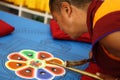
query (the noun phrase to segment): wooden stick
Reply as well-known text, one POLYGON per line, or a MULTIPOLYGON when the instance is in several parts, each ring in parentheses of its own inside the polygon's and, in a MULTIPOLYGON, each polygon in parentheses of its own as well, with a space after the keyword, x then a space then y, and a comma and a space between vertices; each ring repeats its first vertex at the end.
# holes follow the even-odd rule
POLYGON ((79 66, 85 64, 91 60, 93 59, 82 59, 84 60, 74 61, 66 61, 66 67, 79 66))
POLYGON ((59 66, 73 71, 76 72, 77 72, 84 75, 94 78, 98 80, 103 80, 103 79, 94 74, 81 70, 76 69, 71 67, 67 67, 63 65, 58 64, 53 62, 51 62, 51 64, 59 66))

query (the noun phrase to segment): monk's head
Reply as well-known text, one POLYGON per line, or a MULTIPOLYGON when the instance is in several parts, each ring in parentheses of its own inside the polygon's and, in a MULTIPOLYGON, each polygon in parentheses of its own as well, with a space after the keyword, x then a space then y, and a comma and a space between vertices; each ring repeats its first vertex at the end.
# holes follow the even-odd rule
POLYGON ((82 33, 87 32, 86 18, 87 14, 87 10, 89 5, 92 0, 50 0, 49 3, 50 10, 53 17, 59 25, 62 30, 68 34, 73 38, 79 37, 82 33))

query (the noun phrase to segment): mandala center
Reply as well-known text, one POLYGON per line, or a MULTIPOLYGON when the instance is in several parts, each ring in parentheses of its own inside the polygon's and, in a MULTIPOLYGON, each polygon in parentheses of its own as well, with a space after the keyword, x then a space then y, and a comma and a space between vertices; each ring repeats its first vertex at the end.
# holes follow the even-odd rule
POLYGON ((30 64, 31 66, 38 67, 42 65, 42 63, 38 61, 31 61, 30 64))
POLYGON ((44 61, 40 60, 31 60, 30 62, 29 60, 29 65, 34 68, 43 68, 45 65, 44 61))

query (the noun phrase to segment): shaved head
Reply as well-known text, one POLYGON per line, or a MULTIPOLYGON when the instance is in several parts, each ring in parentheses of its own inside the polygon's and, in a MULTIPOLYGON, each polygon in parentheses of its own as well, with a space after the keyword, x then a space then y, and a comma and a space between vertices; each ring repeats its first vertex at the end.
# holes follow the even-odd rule
POLYGON ((73 5, 79 8, 84 7, 84 5, 92 1, 93 0, 50 0, 49 3, 50 10, 51 12, 55 11, 59 12, 57 11, 61 11, 60 7, 61 9, 61 4, 62 2, 66 2, 70 4, 71 5, 73 5))

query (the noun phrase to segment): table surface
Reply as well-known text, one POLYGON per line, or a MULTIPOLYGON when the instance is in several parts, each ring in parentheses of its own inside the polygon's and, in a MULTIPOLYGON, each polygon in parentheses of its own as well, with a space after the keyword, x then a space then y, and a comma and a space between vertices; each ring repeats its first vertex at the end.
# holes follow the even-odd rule
MULTIPOLYGON (((91 44, 81 42, 69 41, 61 40, 57 40, 53 39, 49 28, 49 24, 45 24, 35 21, 20 17, 17 16, 12 14, 0 11, 0 19, 4 20, 6 22, 14 27, 15 27, 15 31, 13 33, 3 37, 0 37, 0 80, 25 80, 27 79, 23 79, 17 76, 14 71, 8 70, 5 65, 6 60, 7 62, 7 57, 10 53, 15 52, 19 52, 20 50, 27 49, 31 49, 37 51, 46 51, 52 53, 54 56, 59 58, 65 61, 66 60, 80 60, 86 58, 88 58, 88 54, 91 48, 91 44)), ((66 74, 63 76, 57 77, 56 76, 54 80, 80 80, 81 75, 78 73, 68 70, 66 70, 66 74)), ((74 67, 76 68, 84 70, 87 66, 88 64, 80 66, 78 66, 74 67)), ((37 79, 33 79, 31 80, 35 80, 37 79)))

